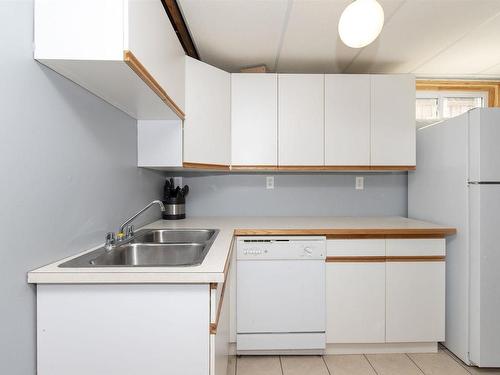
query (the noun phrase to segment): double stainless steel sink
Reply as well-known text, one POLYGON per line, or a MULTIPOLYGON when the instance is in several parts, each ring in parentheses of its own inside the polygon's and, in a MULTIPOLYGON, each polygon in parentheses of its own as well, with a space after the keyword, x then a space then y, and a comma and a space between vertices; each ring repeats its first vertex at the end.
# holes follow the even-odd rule
POLYGON ((171 267, 200 265, 203 261, 219 231, 214 229, 148 229, 138 231, 132 238, 117 245, 109 250, 103 247, 58 265, 63 268, 102 267, 171 267))

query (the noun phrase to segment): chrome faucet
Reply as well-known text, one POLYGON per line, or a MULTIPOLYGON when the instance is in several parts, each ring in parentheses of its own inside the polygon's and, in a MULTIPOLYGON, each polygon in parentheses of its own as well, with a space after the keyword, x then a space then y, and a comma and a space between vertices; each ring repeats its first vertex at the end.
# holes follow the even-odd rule
POLYGON ((105 249, 110 250, 118 243, 127 240, 134 235, 134 226, 129 224, 134 220, 140 215, 155 204, 159 205, 162 212, 166 209, 161 200, 154 200, 146 206, 130 217, 121 225, 115 239, 115 234, 112 232, 108 232, 106 236, 105 249))

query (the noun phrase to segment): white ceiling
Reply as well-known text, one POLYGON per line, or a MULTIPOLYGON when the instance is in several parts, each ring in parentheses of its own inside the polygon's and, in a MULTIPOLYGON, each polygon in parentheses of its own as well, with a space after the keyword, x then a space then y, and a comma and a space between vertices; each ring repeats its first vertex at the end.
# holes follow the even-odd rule
POLYGON ((352 0, 178 0, 188 27, 203 61, 231 72, 237 72, 240 68, 264 64, 272 71, 295 73, 414 73, 419 77, 500 78, 500 0, 379 0, 385 11, 385 24, 382 33, 374 43, 362 49, 352 49, 344 45, 338 37, 337 26, 341 12, 352 0))

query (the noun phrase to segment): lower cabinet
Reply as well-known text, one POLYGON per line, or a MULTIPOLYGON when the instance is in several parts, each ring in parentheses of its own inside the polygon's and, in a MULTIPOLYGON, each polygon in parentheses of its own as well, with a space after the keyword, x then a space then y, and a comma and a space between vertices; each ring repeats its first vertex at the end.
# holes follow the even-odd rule
POLYGON ((37 284, 37 375, 106 375, 110 374, 131 375, 143 374, 154 375, 176 374, 191 375, 226 375, 229 351, 229 284, 226 276, 226 283, 208 284, 37 284))
POLYGON ((433 343, 445 340, 445 239, 388 239, 386 240, 328 240, 327 245, 326 291, 327 295, 327 343, 334 344, 410 343, 433 343))
POLYGON ((215 302, 212 298, 211 304, 212 312, 215 314, 211 314, 213 317, 210 330, 210 375, 226 375, 227 373, 230 342, 230 291, 229 278, 226 274, 226 282, 224 283, 217 284, 217 289, 218 289, 215 294, 215 302))
POLYGON ((394 262, 388 261, 386 265, 386 278, 387 282, 386 297, 386 342, 435 342, 444 341, 445 337, 445 261, 419 262, 394 262))
POLYGON ((327 294, 327 342, 332 343, 383 343, 385 339, 385 262, 332 262, 327 264, 326 270, 327 294))

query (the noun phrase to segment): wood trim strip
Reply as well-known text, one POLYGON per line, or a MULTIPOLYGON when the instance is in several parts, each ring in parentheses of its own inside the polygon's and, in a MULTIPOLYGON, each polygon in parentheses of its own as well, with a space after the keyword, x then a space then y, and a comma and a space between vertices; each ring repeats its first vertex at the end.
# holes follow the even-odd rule
POLYGON ((326 258, 326 262, 384 262, 386 261, 386 257, 384 256, 327 256, 326 258))
POLYGON ((387 262, 436 262, 445 261, 445 256, 387 256, 386 259, 387 262))
POLYGON ((393 229, 342 229, 236 229, 234 233, 238 236, 279 235, 322 235, 328 238, 348 238, 352 239, 357 238, 367 238, 371 239, 384 238, 443 238, 450 235, 456 234, 456 228, 429 228, 419 229, 411 228, 405 229, 401 228, 393 229))
POLYGON ((184 112, 180 109, 174 101, 170 98, 166 92, 150 73, 147 70, 137 58, 131 51, 125 50, 123 53, 123 57, 124 61, 141 79, 150 89, 154 91, 161 100, 182 120, 184 120, 185 116, 184 112))
POLYGON ((326 263, 347 262, 351 263, 362 262, 432 262, 445 261, 445 256, 326 256, 326 263))
POLYGON ((411 171, 416 170, 416 166, 363 166, 359 165, 353 166, 332 165, 322 166, 318 165, 304 166, 283 166, 261 165, 231 165, 231 170, 238 171, 293 171, 301 172, 314 171, 411 171))
POLYGON ((278 170, 278 166, 274 165, 231 165, 231 170, 252 171, 268 171, 266 170, 272 171, 276 171, 278 170))
POLYGON ((432 238, 436 239, 443 238, 451 234, 444 234, 440 233, 438 234, 344 234, 327 234, 326 237, 328 239, 432 239, 432 238))
POLYGON ((166 13, 179 40, 186 54, 191 57, 200 60, 200 58, 197 50, 186 23, 178 5, 176 0, 161 0, 162 4, 166 13))
POLYGON ((416 80, 416 91, 484 91, 488 92, 488 107, 500 107, 500 81, 477 81, 455 80, 416 80))
MULTIPOLYGON (((222 287, 220 299, 219 298, 217 309, 215 323, 210 323, 209 330, 210 334, 216 334, 222 308, 226 286, 228 284, 228 280, 230 264, 231 259, 233 251, 234 243, 234 235, 230 245, 230 252, 226 260, 224 268, 224 281, 222 287)), ((215 283, 211 283, 209 288, 213 289, 211 285, 215 284, 215 290, 219 284, 215 283)))
POLYGON ((195 169, 206 170, 216 170, 229 171, 230 169, 231 168, 227 165, 219 164, 214 164, 196 163, 184 162, 183 164, 183 168, 195 169))
POLYGON ((300 170, 308 171, 312 170, 313 171, 331 171, 362 170, 370 170, 371 166, 347 166, 325 165, 307 165, 303 166, 297 165, 288 165, 284 166, 278 166, 276 169, 286 171, 302 171, 300 170))
POLYGON ((412 165, 407 165, 409 166, 370 166, 370 170, 375 171, 412 171, 416 170, 416 166, 412 165))

